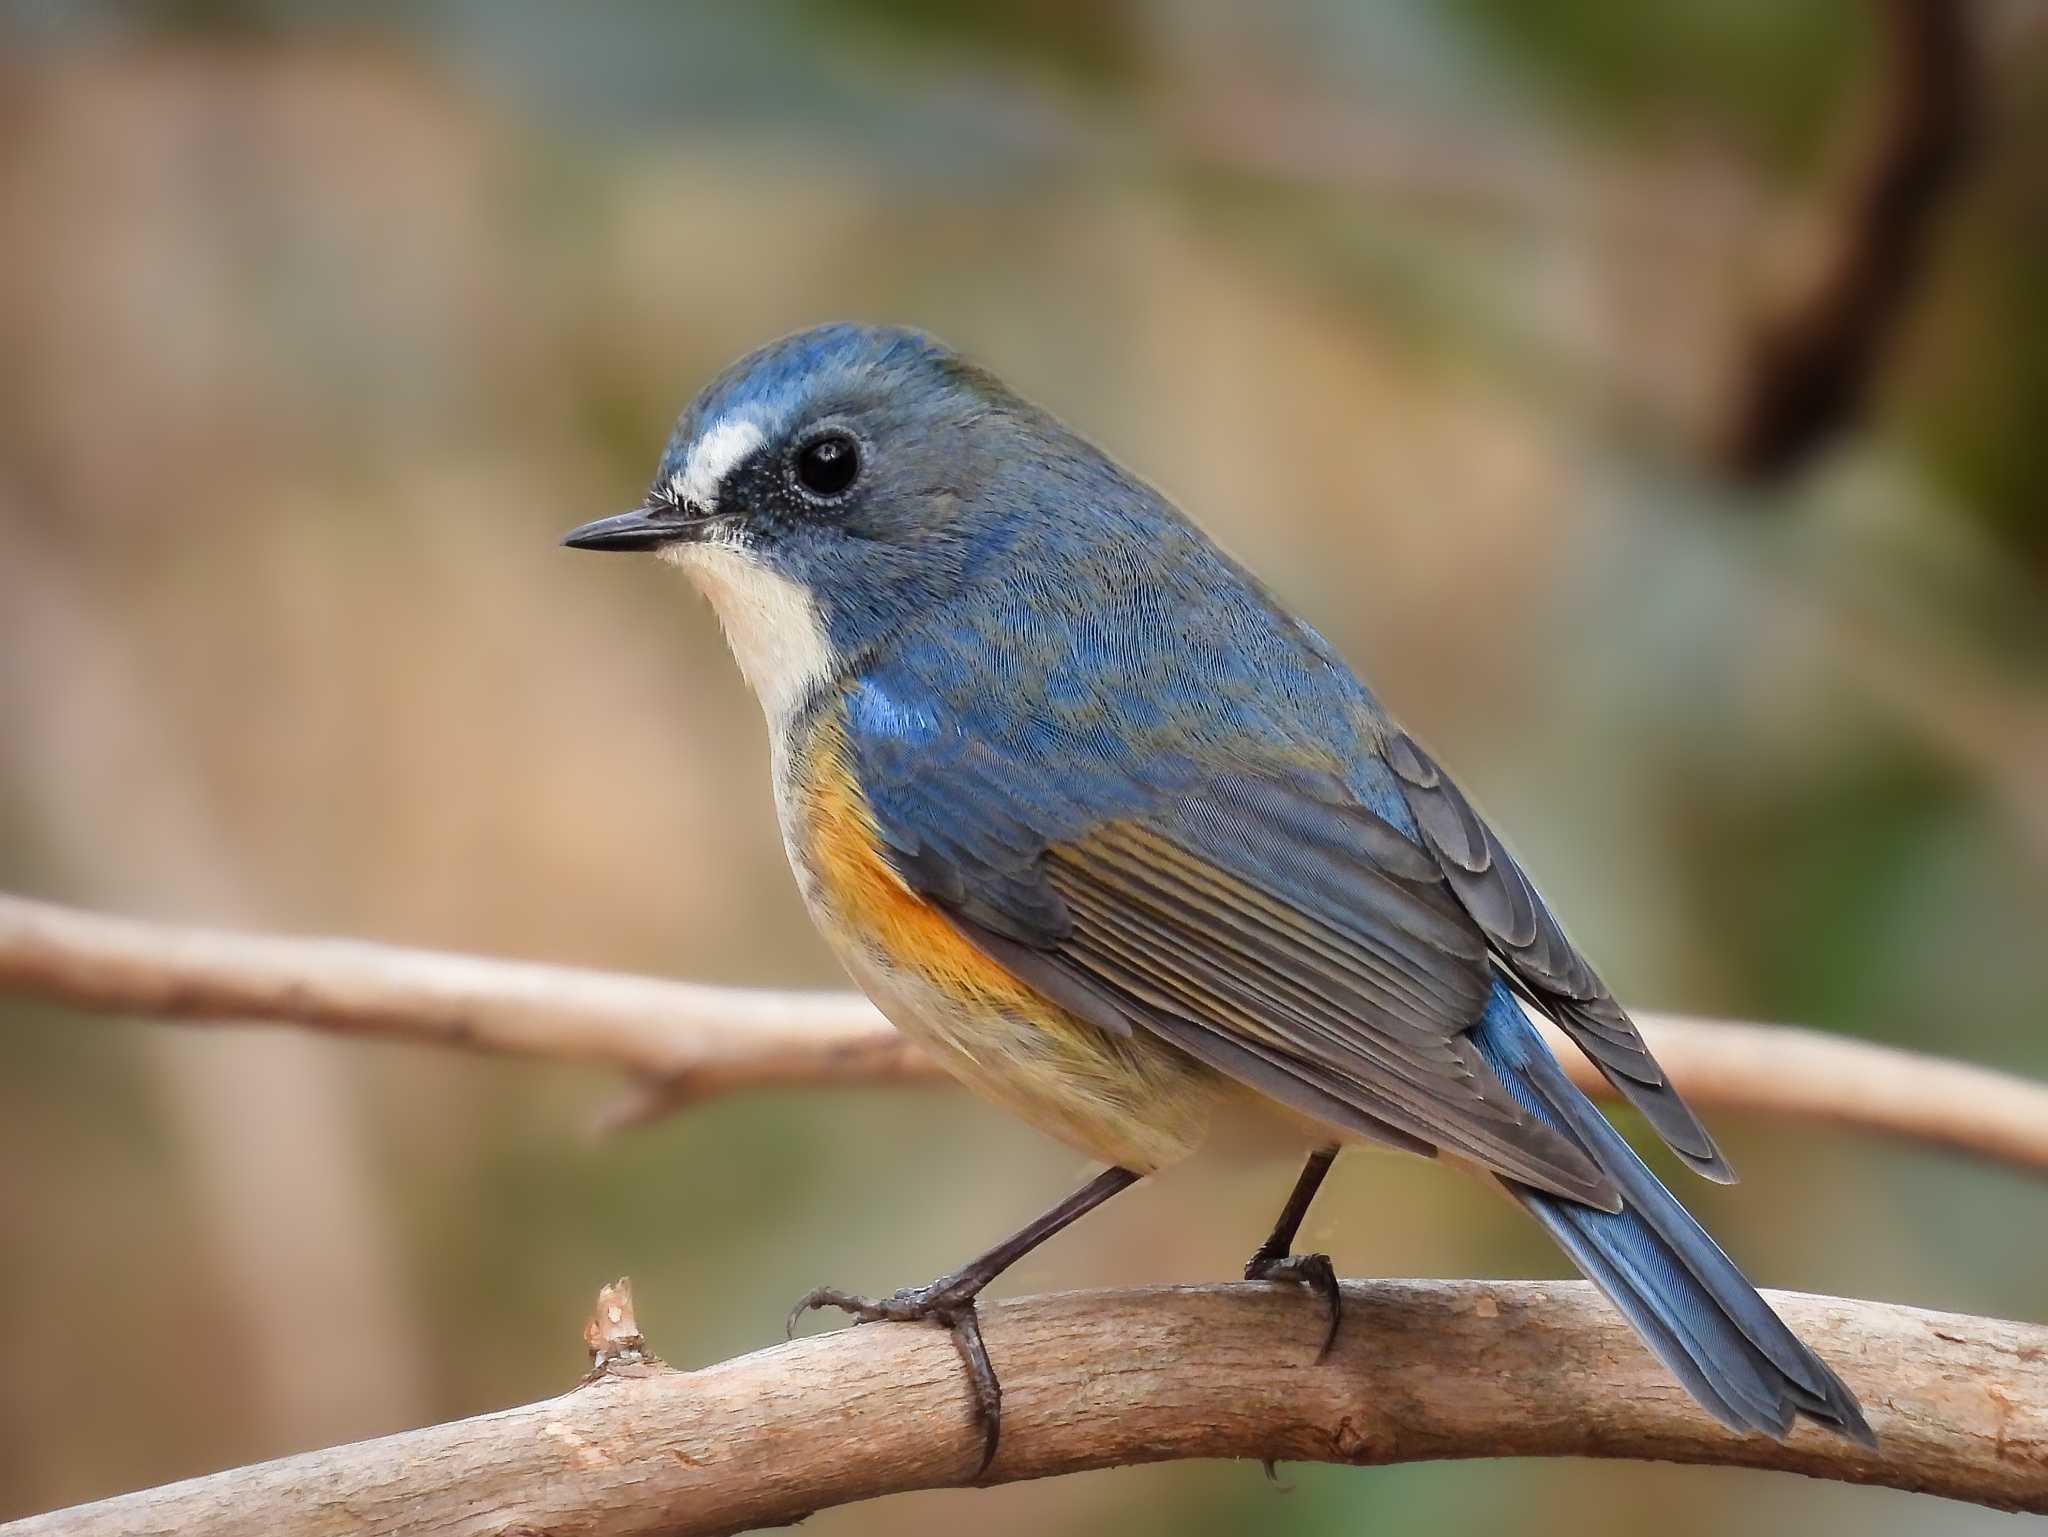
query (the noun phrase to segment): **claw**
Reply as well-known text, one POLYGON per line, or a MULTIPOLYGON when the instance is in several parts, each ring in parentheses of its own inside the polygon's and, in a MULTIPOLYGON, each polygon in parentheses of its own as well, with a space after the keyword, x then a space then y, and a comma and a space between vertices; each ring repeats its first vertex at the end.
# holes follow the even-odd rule
POLYGON ((1244 1273, 1247 1280, 1292 1281, 1302 1285, 1322 1299, 1327 1313, 1326 1331, 1316 1357, 1317 1364, 1326 1359, 1334 1345, 1341 1322, 1343 1294, 1328 1254, 1274 1255, 1262 1249, 1247 1262, 1244 1273))
POLYGON ((819 1286, 804 1294, 790 1309, 785 1322, 785 1338, 792 1338, 797 1325, 805 1313, 829 1307, 840 1309, 852 1315, 860 1323, 876 1321, 889 1316, 884 1310, 884 1303, 835 1288, 819 1286))
POLYGON ((829 1287, 816 1287, 798 1300, 786 1318, 786 1336, 792 1336, 797 1323, 807 1311, 830 1307, 849 1313, 858 1324, 882 1321, 911 1322, 929 1320, 948 1329, 965 1366, 983 1430, 982 1454, 973 1477, 978 1481, 992 1464, 1000 1438, 1001 1387, 982 1337, 973 1293, 960 1294, 962 1288, 944 1279, 924 1287, 903 1289, 884 1299, 871 1298, 829 1287))
POLYGON ((933 1315, 947 1324, 969 1377, 983 1429, 982 1455, 973 1476, 978 1482, 992 1464, 1000 1439, 1002 1391, 982 1338, 976 1308, 971 1300, 966 1306, 946 1314, 933 1315))

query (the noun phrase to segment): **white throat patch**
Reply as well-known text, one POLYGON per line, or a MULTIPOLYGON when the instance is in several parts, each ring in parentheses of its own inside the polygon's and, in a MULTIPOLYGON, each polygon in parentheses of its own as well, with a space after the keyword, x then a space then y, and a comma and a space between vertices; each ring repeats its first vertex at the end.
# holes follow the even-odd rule
POLYGON ((744 547, 732 542, 709 541, 664 546, 660 556, 685 570, 716 610, 737 663, 773 727, 785 723, 815 690, 837 673, 839 662, 816 605, 805 589, 771 570, 744 547))
POLYGON ((684 467, 670 478, 669 488, 680 505, 708 513, 716 510, 718 494, 727 474, 766 441, 761 425, 741 415, 725 417, 700 436, 692 448, 684 467))

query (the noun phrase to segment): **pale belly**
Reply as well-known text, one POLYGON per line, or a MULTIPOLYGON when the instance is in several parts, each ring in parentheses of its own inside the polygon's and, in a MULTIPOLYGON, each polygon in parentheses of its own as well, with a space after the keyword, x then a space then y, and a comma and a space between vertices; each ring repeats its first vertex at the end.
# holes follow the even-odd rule
POLYGON ((837 921, 813 908, 813 916, 856 982, 896 1026, 926 1047, 943 1067, 973 1091, 1049 1135, 1089 1155, 1139 1173, 1152 1173, 1193 1153, 1208 1132, 1212 1108, 1226 1090, 1215 1074, 1176 1051, 1143 1035, 1115 1038, 1039 998, 1026 1011, 989 998, 964 1003, 915 971, 889 967, 848 935, 832 936, 837 921))

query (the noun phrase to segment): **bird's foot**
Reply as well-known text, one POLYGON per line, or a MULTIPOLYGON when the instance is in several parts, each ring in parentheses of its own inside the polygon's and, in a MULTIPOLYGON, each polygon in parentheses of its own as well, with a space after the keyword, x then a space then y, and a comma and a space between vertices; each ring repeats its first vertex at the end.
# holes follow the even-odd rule
POLYGON ((1328 1355, 1337 1337, 1342 1315, 1341 1289, 1329 1255, 1323 1253, 1285 1254, 1262 1248, 1245 1263, 1244 1275, 1247 1280, 1289 1281, 1303 1286, 1322 1300, 1327 1314, 1327 1327, 1315 1360, 1319 1363, 1328 1355))
POLYGON ((975 1301, 981 1285, 963 1277, 946 1276, 920 1287, 904 1288, 884 1298, 872 1298, 829 1287, 816 1287, 798 1300, 788 1315, 785 1332, 791 1335, 802 1316, 813 1309, 836 1308, 852 1315, 857 1324, 885 1321, 908 1322, 930 1320, 948 1329, 964 1364, 975 1399, 983 1431, 982 1457, 974 1475, 978 1479, 992 1463, 1000 1436, 1001 1388, 981 1335, 975 1301))

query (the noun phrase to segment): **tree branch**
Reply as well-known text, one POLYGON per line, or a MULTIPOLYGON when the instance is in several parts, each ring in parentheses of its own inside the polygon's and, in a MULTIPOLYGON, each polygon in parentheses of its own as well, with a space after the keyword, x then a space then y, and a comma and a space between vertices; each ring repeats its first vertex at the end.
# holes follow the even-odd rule
POLYGON ((1735 477, 1758 484, 1791 472, 1858 411, 1879 353, 1903 311, 1929 242, 1933 213, 1961 168, 1976 124, 1979 69, 1971 33, 1973 5, 1966 0, 1880 0, 1884 82, 1875 97, 1863 147, 1841 189, 1831 224, 1808 232, 1803 264, 1754 331, 1718 433, 1716 457, 1735 477))
MULTIPOLYGON (((0 990, 87 1009, 165 1018, 288 1023, 348 1034, 385 1036, 612 1066, 643 1080, 647 1088, 621 1118, 637 1119, 722 1093, 748 1089, 941 1080, 937 1067, 857 995, 730 988, 336 940, 247 935, 123 919, 0 895, 0 990)), ((1918 1141, 2028 1168, 2048 1171, 2048 1086, 1982 1067, 1788 1027, 1639 1013, 1641 1028, 1675 1081, 1696 1104, 1814 1120, 1918 1141)), ((1607 1085, 1560 1034, 1550 1038, 1582 1088, 1607 1095, 1607 1085)))
MULTIPOLYGON (((1805 1427, 1784 1443, 1728 1433, 1695 1407, 1584 1282, 1347 1282, 1344 1328, 1332 1357, 1315 1365, 1320 1314, 1293 1289, 1241 1284, 1050 1295, 985 1306, 983 1331, 1005 1385, 1004 1438, 987 1482, 1000 1483, 1128 1463, 1194 1458, 1263 1458, 1372 1465, 1481 1456, 1602 1456, 1765 1468, 1936 1494, 2011 1510, 2048 1512, 2048 1328, 1866 1302, 1772 1292, 1772 1305, 1858 1389, 1882 1442, 1874 1452, 1805 1427)), ((793 1522, 816 1510, 893 1492, 962 1485, 971 1479, 981 1443, 968 1389, 949 1336, 925 1325, 867 1325, 776 1347, 688 1373, 649 1357, 619 1292, 607 1287, 601 1364, 578 1390, 537 1404, 190 1480, 0 1527, 3 1537, 164 1533, 472 1536, 546 1532, 683 1537, 793 1522)))

